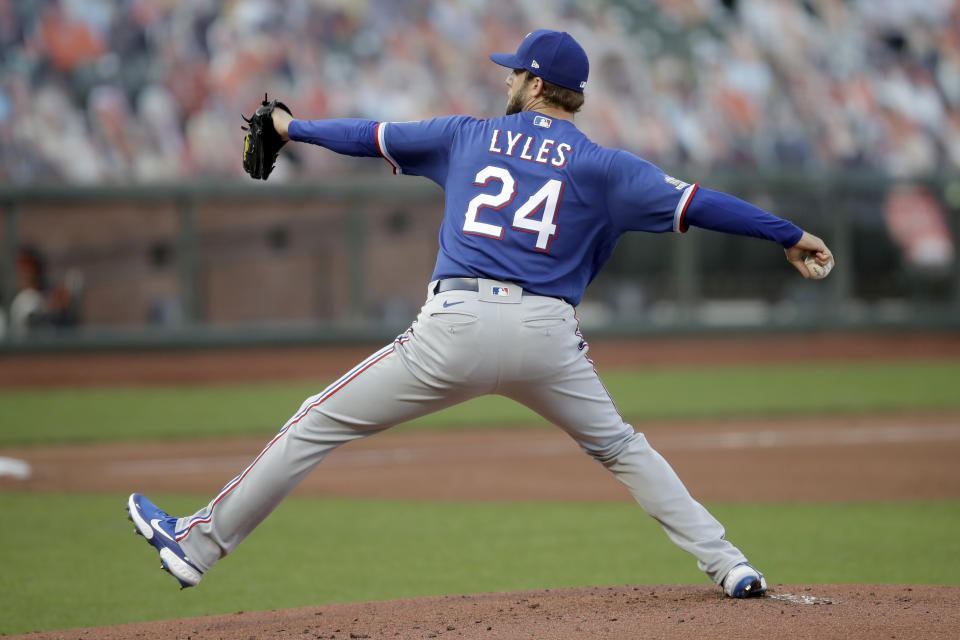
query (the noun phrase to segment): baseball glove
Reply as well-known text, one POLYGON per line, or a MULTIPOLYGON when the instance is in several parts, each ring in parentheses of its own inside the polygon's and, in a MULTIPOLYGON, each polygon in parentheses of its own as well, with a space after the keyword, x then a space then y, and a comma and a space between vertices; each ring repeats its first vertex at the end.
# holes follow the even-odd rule
POLYGON ((275 128, 272 121, 272 113, 275 108, 279 108, 292 115, 290 109, 283 103, 275 99, 268 102, 266 93, 263 101, 251 117, 242 116, 244 120, 249 126, 242 126, 243 130, 247 131, 244 141, 242 165, 244 169, 252 178, 266 180, 272 171, 280 150, 284 146, 285 142, 275 128))

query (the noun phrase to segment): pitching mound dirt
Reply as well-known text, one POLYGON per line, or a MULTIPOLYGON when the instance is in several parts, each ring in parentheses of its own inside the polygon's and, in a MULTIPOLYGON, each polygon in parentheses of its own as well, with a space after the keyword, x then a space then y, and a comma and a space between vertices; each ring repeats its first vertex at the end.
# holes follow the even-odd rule
POLYGON ((772 585, 767 597, 741 601, 722 597, 719 588, 705 585, 576 588, 438 597, 313 607, 267 612, 241 612, 237 614, 13 636, 41 640, 160 638, 240 640, 282 638, 348 640, 360 638, 400 640, 425 638, 566 640, 572 638, 596 639, 617 638, 712 638, 871 639, 956 639, 960 623, 960 588, 916 585, 772 585))

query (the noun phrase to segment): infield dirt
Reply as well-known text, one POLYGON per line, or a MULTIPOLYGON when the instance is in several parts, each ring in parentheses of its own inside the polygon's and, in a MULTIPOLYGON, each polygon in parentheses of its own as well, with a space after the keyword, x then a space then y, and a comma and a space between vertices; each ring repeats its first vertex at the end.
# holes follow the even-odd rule
POLYGON ((701 585, 616 586, 435 597, 302 608, 267 612, 241 612, 237 614, 14 636, 34 640, 162 638, 243 640, 277 638, 349 640, 358 638, 381 639, 455 638, 465 640, 669 639, 685 640, 717 638, 731 639, 904 639, 955 640, 959 622, 960 587, 935 587, 920 585, 830 585, 777 585, 770 588, 768 597, 740 601, 723 598, 717 589, 701 585))

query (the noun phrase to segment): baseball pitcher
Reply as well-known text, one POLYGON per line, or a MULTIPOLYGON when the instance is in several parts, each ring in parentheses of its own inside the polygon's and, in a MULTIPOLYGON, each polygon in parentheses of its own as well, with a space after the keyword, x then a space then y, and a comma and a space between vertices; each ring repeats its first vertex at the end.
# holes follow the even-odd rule
MULTIPOLYGON (((767 587, 763 576, 725 536, 724 528, 688 491, 668 463, 622 417, 595 370, 575 314, 585 289, 609 258, 621 234, 631 231, 684 233, 690 226, 771 240, 785 248, 786 257, 804 277, 812 277, 807 264, 829 269, 833 257, 822 240, 785 221, 734 197, 665 175, 659 168, 626 151, 605 148, 591 141, 574 125, 574 116, 583 104, 589 65, 584 49, 566 32, 539 30, 527 35, 515 53, 490 55, 492 61, 509 69, 506 115, 489 119, 455 116, 401 123, 353 119, 295 120, 285 108, 260 108, 280 140, 312 143, 342 154, 383 158, 396 174, 424 176, 445 189, 445 210, 439 233, 439 253, 422 309, 410 328, 315 396, 308 398, 258 456, 197 513, 179 518, 167 514, 138 493, 130 496, 127 507, 136 528, 159 552, 164 565, 184 587, 195 586, 220 558, 231 552, 324 458, 340 445, 480 395, 501 394, 526 405, 568 433, 585 452, 612 472, 648 514, 660 523, 671 540, 696 558, 699 568, 732 598, 762 595, 767 587)), ((269 146, 253 165, 268 172, 273 165, 269 146)), ((245 167, 251 149, 264 151, 256 139, 245 150, 245 167)))

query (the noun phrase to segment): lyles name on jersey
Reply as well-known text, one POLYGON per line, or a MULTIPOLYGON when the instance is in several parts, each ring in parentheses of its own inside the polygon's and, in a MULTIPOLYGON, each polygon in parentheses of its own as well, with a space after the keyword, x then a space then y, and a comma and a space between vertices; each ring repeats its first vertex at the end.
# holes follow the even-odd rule
POLYGON ((556 144, 556 140, 548 139, 540 140, 532 136, 507 130, 494 129, 488 150, 490 153, 512 157, 517 157, 524 160, 560 168, 564 166, 572 149, 571 145, 567 143, 556 144))

